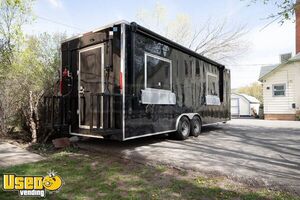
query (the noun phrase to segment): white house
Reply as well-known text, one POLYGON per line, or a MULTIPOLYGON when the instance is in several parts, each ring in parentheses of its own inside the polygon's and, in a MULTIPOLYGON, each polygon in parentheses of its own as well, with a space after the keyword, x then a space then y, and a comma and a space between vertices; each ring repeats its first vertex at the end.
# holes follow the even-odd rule
POLYGON ((254 117, 258 115, 259 115, 259 110, 260 102, 255 97, 244 94, 232 93, 231 96, 231 115, 234 117, 248 117, 252 116, 254 117))
POLYGON ((295 56, 291 58, 291 54, 286 54, 281 56, 281 63, 276 65, 262 67, 260 73, 259 81, 261 81, 263 86, 263 97, 264 111, 265 119, 284 120, 295 120, 299 112, 300 108, 300 52, 295 56))
POLYGON ((261 81, 263 86, 263 97, 264 111, 265 119, 286 120, 293 120, 300 119, 300 0, 296 0, 295 13, 296 18, 295 29, 295 50, 296 54, 293 58, 291 55, 293 54, 285 54, 281 55, 281 63, 275 65, 262 67, 260 72, 259 81, 261 81))

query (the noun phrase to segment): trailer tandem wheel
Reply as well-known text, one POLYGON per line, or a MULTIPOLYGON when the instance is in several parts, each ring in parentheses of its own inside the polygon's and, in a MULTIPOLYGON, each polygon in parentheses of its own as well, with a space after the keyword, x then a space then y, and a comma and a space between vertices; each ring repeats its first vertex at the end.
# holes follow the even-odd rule
POLYGON ((177 139, 184 140, 188 138, 190 133, 191 128, 190 130, 191 125, 190 127, 190 122, 188 118, 184 116, 182 117, 181 117, 178 124, 177 131, 175 132, 175 136, 177 139))
POLYGON ((201 133, 202 124, 201 120, 198 116, 194 116, 191 121, 191 135, 195 137, 198 137, 201 133))

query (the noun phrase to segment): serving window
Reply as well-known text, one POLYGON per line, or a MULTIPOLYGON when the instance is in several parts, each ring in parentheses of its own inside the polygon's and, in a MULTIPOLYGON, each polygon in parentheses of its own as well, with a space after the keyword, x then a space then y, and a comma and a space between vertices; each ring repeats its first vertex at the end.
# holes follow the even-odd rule
POLYGON ((149 53, 145 53, 145 88, 156 89, 167 90, 172 91, 172 64, 171 60, 158 56, 149 53))
POLYGON ((219 96, 219 91, 218 76, 214 74, 210 73, 207 73, 207 95, 218 96, 219 96))
POLYGON ((219 80, 218 75, 211 73, 207 72, 206 77, 206 105, 221 105, 219 94, 219 80))

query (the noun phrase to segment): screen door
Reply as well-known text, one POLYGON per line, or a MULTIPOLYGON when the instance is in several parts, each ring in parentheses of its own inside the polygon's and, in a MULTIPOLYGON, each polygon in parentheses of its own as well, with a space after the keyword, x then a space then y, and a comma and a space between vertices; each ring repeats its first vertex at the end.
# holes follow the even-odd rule
POLYGON ((100 128, 104 127, 103 126, 103 97, 98 97, 97 101, 97 94, 103 93, 104 89, 104 61, 103 44, 99 44, 79 51, 79 68, 78 81, 79 101, 78 99, 79 107, 79 127, 85 129, 89 129, 92 123, 94 129, 97 127, 97 123, 100 123, 100 128), (97 113, 97 108, 101 110, 97 113), (97 122, 98 119, 101 122, 97 122))

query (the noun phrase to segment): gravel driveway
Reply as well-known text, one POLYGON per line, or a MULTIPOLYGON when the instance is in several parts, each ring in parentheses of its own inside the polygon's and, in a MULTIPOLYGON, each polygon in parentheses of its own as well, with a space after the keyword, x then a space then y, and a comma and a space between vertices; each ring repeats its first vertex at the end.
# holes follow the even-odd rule
POLYGON ((271 187, 288 189, 300 194, 300 122, 280 121, 273 121, 249 119, 234 119, 226 124, 217 126, 205 127, 202 135, 197 138, 191 138, 185 141, 169 140, 165 138, 161 138, 153 137, 122 142, 99 140, 87 140, 79 143, 80 147, 94 151, 104 152, 108 152, 141 162, 150 162, 163 163, 182 168, 224 175, 247 182, 254 185, 258 184, 271 187))

